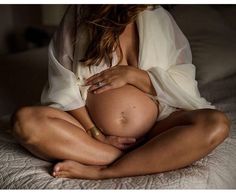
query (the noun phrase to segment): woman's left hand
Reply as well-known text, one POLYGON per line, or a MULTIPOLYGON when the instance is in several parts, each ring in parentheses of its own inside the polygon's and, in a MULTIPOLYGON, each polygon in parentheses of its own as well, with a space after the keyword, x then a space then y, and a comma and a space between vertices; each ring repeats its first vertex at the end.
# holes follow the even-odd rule
POLYGON ((108 90, 118 88, 123 86, 129 83, 132 78, 132 76, 131 72, 133 72, 133 69, 134 67, 123 65, 117 65, 115 66, 110 68, 94 75, 88 78, 85 85, 91 85, 91 86, 88 91, 91 92, 98 94, 108 90))

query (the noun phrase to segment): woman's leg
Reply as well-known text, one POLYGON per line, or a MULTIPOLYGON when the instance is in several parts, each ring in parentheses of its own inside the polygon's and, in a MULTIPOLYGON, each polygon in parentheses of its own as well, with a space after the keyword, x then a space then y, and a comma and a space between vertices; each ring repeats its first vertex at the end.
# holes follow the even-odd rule
POLYGON ((105 165, 109 164, 120 156, 122 152, 114 147, 107 144, 105 144, 94 139, 87 134, 81 125, 74 117, 67 113, 54 108, 43 106, 35 106, 33 107, 25 107, 21 108, 14 114, 13 121, 13 128, 12 133, 25 148, 35 155, 46 160, 63 160, 67 159, 91 165, 105 165))
POLYGON ((230 125, 227 117, 222 112, 212 109, 198 109, 200 110, 186 111, 179 111, 172 114, 165 119, 157 123, 155 127, 146 135, 150 140, 143 145, 128 153, 110 165, 101 167, 97 166, 88 166, 78 163, 70 161, 65 161, 58 164, 54 170, 54 175, 58 177, 85 178, 90 179, 100 179, 131 176, 142 175, 156 173, 181 168, 186 166, 208 154, 211 151, 225 139, 228 135, 230 125))

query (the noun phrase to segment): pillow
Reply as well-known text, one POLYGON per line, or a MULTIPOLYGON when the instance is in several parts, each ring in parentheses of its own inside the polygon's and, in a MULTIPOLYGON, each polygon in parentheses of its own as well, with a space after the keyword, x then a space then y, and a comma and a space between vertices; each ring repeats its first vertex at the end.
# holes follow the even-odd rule
POLYGON ((213 81, 225 78, 225 77, 230 76, 236 73, 236 30, 234 26, 232 18, 236 18, 236 6, 227 7, 223 6, 222 7, 218 6, 194 5, 177 5, 169 12, 172 14, 180 28, 186 36, 190 43, 193 59, 193 63, 196 67, 196 78, 200 84, 204 84, 213 81), (226 8, 230 11, 226 14, 226 8))

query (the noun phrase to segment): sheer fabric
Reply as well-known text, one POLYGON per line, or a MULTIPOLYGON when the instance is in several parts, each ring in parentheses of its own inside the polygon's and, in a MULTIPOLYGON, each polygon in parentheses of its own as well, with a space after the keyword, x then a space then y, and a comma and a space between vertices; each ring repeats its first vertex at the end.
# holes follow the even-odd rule
POLYGON ((139 68, 147 71, 158 96, 153 97, 160 102, 160 114, 158 120, 164 119, 166 117, 172 112, 178 110, 175 108, 179 108, 187 110, 191 110, 203 108, 209 108, 216 109, 213 105, 200 95, 198 88, 198 84, 195 78, 196 71, 195 67, 192 63, 192 56, 190 46, 188 41, 177 25, 172 16, 164 9, 161 7, 153 11, 145 11, 139 15, 137 21, 139 32, 140 41, 139 62, 139 68))
POLYGON ((77 83, 77 79, 73 70, 74 62, 75 64, 74 58, 75 46, 73 46, 75 41, 75 37, 77 32, 77 21, 79 17, 79 6, 70 6, 67 10, 58 28, 50 42, 48 52, 49 63, 48 66, 48 81, 44 88, 42 92, 41 99, 41 104, 46 105, 66 111, 76 109, 85 106, 85 102, 82 98, 79 86, 77 83))
MULTIPOLYGON (((188 41, 171 16, 165 9, 160 6, 154 10, 146 10, 140 13, 136 20, 139 36, 139 51, 138 68, 147 71, 158 96, 150 96, 154 99, 159 101, 162 112, 158 120, 162 119, 178 108, 189 110, 204 108, 216 108, 213 105, 200 95, 195 78, 195 67, 192 63, 192 57, 190 47, 188 41)), ((79 5, 69 7, 62 21, 49 46, 49 69, 48 82, 42 93, 41 100, 42 104, 58 108, 65 111, 76 109, 85 106, 85 103, 89 86, 84 86, 85 79, 108 68, 107 62, 104 59, 99 66, 92 66, 91 69, 80 64, 79 60, 83 57, 91 39, 89 31, 85 26, 78 26, 79 20, 79 5), (74 44, 75 37, 79 40, 74 44)), ((116 53, 114 51, 113 56, 112 66, 116 65, 117 59, 116 53)))

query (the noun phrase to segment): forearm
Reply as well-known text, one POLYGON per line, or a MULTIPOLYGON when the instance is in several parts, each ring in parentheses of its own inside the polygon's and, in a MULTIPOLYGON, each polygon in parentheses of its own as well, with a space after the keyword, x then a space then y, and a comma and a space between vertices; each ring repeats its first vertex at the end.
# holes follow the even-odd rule
POLYGON ((153 86, 149 76, 147 72, 143 70, 132 67, 130 70, 128 83, 138 88, 144 92, 155 96, 157 95, 154 87, 153 86))
POLYGON ((70 114, 79 121, 82 126, 83 126, 86 131, 90 135, 94 138, 105 143, 105 137, 99 129, 97 128, 96 127, 94 123, 90 117, 90 116, 87 110, 86 106, 82 107, 81 108, 69 111, 67 112, 70 114), (96 128, 96 131, 93 129, 96 128), (90 130, 91 129, 93 130, 90 130))
POLYGON ((68 113, 72 115, 73 117, 77 119, 84 128, 86 131, 94 126, 95 126, 95 125, 91 118, 90 117, 90 116, 86 108, 86 106, 76 109, 68 111, 68 113))

